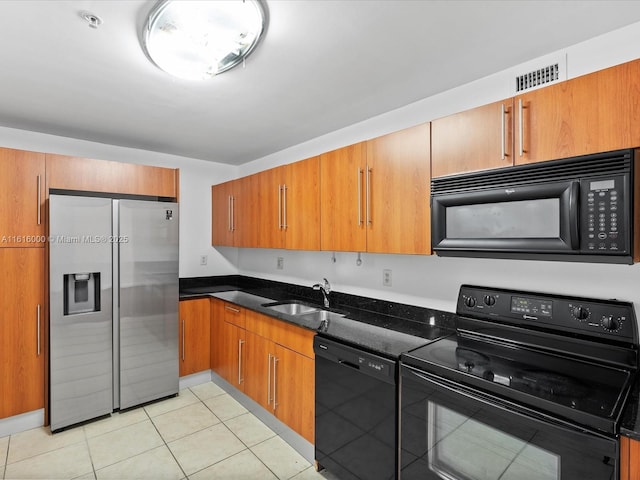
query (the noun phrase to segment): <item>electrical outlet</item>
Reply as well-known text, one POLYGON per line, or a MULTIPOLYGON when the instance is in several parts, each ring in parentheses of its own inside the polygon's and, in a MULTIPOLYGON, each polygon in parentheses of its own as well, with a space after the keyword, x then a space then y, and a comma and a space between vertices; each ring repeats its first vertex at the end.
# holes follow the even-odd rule
POLYGON ((391 287, 392 285, 392 270, 390 269, 384 269, 383 272, 383 286, 391 287))
POLYGON ((277 257, 277 269, 279 270, 283 270, 284 266, 284 258, 282 257, 277 257))
POLYGON ((207 255, 203 255, 201 256, 200 257, 200 265, 203 266, 207 265, 208 257, 207 255))

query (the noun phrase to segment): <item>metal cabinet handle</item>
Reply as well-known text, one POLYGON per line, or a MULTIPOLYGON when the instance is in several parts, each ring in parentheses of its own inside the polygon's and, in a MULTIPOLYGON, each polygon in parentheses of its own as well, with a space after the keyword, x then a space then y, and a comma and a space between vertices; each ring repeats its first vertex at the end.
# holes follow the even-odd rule
POLYGON ((285 183, 283 186, 283 229, 287 229, 288 225, 287 224, 287 187, 285 183))
POLYGON ((37 356, 40 356, 41 352, 41 325, 40 327, 41 319, 41 307, 39 303, 37 306, 37 356))
POLYGON ((366 181, 366 220, 368 225, 372 225, 372 221, 370 213, 370 196, 371 192, 370 185, 370 178, 372 170, 367 164, 366 181))
POLYGON ((238 384, 240 384, 243 382, 242 373, 242 345, 244 344, 244 340, 239 339, 238 352, 238 384))
POLYGON ((357 175, 357 182, 358 212, 358 225, 362 225, 362 206, 361 202, 362 188, 362 177, 363 171, 358 166, 357 175))
POLYGON ((273 410, 275 411, 277 407, 278 404, 276 399, 277 377, 277 365, 278 359, 274 354, 273 359, 273 410))
POLYGON ((268 353, 268 367, 267 371, 268 375, 267 388, 268 386, 267 397, 267 404, 270 405, 271 403, 271 364, 272 354, 268 353))
POLYGON ((39 174, 37 177, 37 225, 41 225, 41 177, 39 174))
POLYGON ((501 160, 505 160, 505 136, 506 138, 505 129, 505 116, 506 112, 504 103, 502 104, 501 105, 501 160))
POLYGON ((235 197, 233 196, 231 196, 231 230, 234 231, 235 231, 235 197))
POLYGON ((185 321, 183 318, 182 323, 182 361, 186 360, 185 359, 185 321))
POLYGON ((519 153, 520 157, 522 157, 524 153, 524 148, 523 137, 524 133, 523 120, 523 102, 521 97, 518 101, 519 105, 519 153))
POLYGON ((278 184, 278 229, 282 229, 283 224, 282 221, 282 186, 278 184))
POLYGON ((232 230, 232 196, 228 196, 228 231, 231 232, 232 230))
POLYGON ((225 306, 225 309, 234 313, 239 314, 240 312, 240 310, 229 306, 225 306))

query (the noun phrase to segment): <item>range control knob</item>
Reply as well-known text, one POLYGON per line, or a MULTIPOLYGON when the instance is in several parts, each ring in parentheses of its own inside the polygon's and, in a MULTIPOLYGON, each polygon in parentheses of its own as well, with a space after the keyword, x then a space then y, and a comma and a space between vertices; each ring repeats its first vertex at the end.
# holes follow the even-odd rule
POLYGON ((601 322, 602 327, 606 330, 611 331, 616 331, 619 329, 620 325, 616 318, 615 320, 612 315, 608 315, 610 316, 603 316, 601 322))
POLYGON ((496 302, 496 300, 494 296, 490 295, 485 295, 483 300, 486 306, 493 306, 496 302))
POLYGON ((582 306, 577 306, 572 309, 572 313, 573 317, 580 321, 583 321, 589 318, 590 314, 590 313, 589 309, 582 306))
POLYGON ((477 302, 475 298, 476 297, 467 297, 464 299, 464 303, 468 308, 472 308, 476 306, 477 302))

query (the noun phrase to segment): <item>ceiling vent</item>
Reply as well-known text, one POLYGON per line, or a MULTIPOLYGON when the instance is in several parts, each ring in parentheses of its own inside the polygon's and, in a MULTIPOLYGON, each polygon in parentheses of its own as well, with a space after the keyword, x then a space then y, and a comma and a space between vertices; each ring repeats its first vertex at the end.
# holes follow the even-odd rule
POLYGON ((556 81, 560 79, 560 71, 559 64, 557 63, 520 75, 516 77, 516 93, 517 93, 533 89, 556 81))

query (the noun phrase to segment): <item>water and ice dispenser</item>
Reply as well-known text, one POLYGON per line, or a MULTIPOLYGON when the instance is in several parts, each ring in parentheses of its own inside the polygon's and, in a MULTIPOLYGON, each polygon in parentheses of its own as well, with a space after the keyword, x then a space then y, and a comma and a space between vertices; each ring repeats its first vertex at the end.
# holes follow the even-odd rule
POLYGON ((94 312, 100 311, 100 272, 94 273, 76 273, 64 275, 64 315, 70 315, 94 312))

